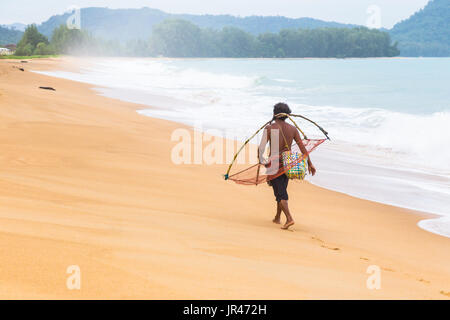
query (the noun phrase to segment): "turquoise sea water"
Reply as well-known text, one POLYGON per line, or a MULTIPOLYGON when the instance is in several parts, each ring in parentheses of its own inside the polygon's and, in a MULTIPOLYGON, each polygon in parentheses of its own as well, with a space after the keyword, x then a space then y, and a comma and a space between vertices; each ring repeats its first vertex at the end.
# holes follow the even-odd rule
POLYGON ((261 87, 260 95, 282 96, 285 100, 308 105, 327 105, 337 107, 362 108, 377 108, 393 111, 417 114, 429 114, 437 112, 450 110, 450 59, 435 58, 419 59, 406 59, 360 59, 338 60, 333 59, 279 60, 236 59, 208 60, 175 60, 167 64, 182 70, 190 69, 217 74, 230 74, 243 77, 251 77, 255 79, 255 88, 261 87))

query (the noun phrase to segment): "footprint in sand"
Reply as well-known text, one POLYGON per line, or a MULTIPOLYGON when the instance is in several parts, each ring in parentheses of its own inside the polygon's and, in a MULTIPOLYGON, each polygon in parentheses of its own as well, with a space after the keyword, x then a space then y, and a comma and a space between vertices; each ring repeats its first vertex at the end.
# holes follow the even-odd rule
POLYGON ((340 249, 341 248, 334 247, 330 247, 325 245, 321 245, 321 247, 331 250, 335 251, 339 251, 340 249))
POLYGON ((441 290, 443 291, 440 291, 441 294, 446 296, 450 297, 450 292, 448 292, 441 290))
POLYGON ((323 240, 319 239, 321 238, 316 237, 312 236, 314 237, 311 237, 311 239, 315 240, 321 243, 322 243, 321 247, 331 250, 335 251, 339 251, 340 249, 341 248, 334 247, 330 247, 325 245, 323 240))
POLYGON ((317 241, 318 241, 322 243, 325 242, 319 238, 313 236, 313 237, 310 238, 317 241))
POLYGON ((361 260, 369 261, 369 259, 364 257, 360 257, 361 260))
POLYGON ((431 282, 422 278, 419 279, 416 279, 420 282, 422 282, 428 284, 431 282))

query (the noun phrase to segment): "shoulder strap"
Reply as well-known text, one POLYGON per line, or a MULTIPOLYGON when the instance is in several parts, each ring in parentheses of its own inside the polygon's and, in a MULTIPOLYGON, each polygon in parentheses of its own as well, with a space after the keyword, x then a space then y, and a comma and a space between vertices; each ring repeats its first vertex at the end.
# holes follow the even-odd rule
POLYGON ((291 149, 288 144, 285 136, 281 127, 278 123, 275 122, 279 128, 279 130, 280 130, 284 140, 286 148, 289 150, 291 149))

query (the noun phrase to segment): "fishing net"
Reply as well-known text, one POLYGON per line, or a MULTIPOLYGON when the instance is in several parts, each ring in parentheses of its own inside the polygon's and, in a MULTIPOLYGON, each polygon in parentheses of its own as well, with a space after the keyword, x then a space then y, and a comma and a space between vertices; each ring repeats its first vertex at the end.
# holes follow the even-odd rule
MULTIPOLYGON (((280 155, 269 157, 265 163, 265 164, 258 163, 257 158, 249 159, 248 160, 254 163, 252 166, 248 167, 248 163, 246 169, 244 164, 234 166, 227 179, 243 185, 257 185, 274 179, 285 173, 302 161, 314 150, 321 144, 328 139, 303 139, 302 141, 308 153, 301 155, 298 159, 287 166, 283 166, 280 155)), ((291 151, 301 154, 300 150, 297 144, 293 144, 291 151)), ((257 148, 257 146, 251 146, 248 148, 257 148)))
MULTIPOLYGON (((314 150, 321 144, 329 139, 328 132, 313 121, 301 115, 293 114, 280 113, 257 130, 252 136, 248 138, 235 154, 228 168, 227 172, 224 176, 226 180, 231 180, 239 184, 248 185, 257 185, 275 179, 300 163, 314 150), (283 166, 283 162, 280 155, 275 155, 269 158, 261 164, 258 158, 258 146, 249 143, 258 133, 272 123, 277 118, 288 118, 301 134, 303 137, 302 142, 305 147, 306 151, 303 155, 298 145, 294 143, 291 148, 291 152, 300 154, 300 156, 295 155, 296 161, 291 162, 287 165, 283 166), (293 119, 298 118, 305 120, 319 129, 326 138, 322 139, 309 139, 293 119), (248 161, 241 164, 237 161, 246 151, 250 154, 248 161), (249 164, 252 164, 249 168, 249 164)), ((286 139, 283 135, 287 147, 286 139)))

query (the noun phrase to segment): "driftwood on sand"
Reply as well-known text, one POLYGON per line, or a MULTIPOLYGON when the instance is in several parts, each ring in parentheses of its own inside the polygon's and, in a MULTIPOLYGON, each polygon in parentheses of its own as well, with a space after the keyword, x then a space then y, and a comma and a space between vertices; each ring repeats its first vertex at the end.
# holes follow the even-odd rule
POLYGON ((46 90, 56 91, 54 88, 50 87, 45 87, 41 86, 38 88, 46 90))

